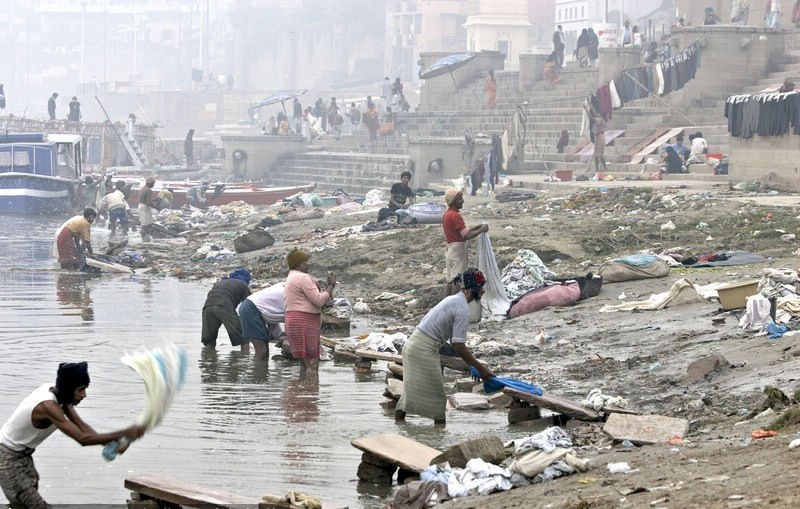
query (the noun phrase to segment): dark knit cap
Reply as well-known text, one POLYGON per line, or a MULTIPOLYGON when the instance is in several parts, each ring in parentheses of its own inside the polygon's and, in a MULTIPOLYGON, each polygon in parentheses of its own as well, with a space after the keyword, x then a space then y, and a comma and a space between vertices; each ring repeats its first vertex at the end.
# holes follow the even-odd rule
POLYGON ((80 386, 89 385, 90 381, 87 361, 75 363, 60 363, 57 373, 56 386, 58 390, 58 398, 60 403, 70 403, 75 389, 80 386))

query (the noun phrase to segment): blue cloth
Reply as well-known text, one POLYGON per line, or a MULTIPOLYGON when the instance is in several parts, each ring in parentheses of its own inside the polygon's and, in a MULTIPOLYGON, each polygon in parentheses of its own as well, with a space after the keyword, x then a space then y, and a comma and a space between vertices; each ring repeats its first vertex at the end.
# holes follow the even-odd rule
POLYGON ((773 322, 769 322, 766 327, 766 329, 769 338, 774 339, 781 338, 788 329, 785 325, 781 324, 781 325, 776 324, 773 322))
MULTIPOLYGON (((496 376, 484 381, 484 390, 487 395, 501 390, 505 387, 507 387, 523 392, 539 396, 543 395, 543 389, 539 386, 518 380, 496 376)), ((471 366, 469 372, 472 377, 480 379, 480 376, 476 368, 471 366)))
POLYGON ((247 269, 241 268, 233 271, 227 276, 226 275, 225 279, 238 279, 242 281, 246 284, 249 285, 251 278, 250 272, 247 269))

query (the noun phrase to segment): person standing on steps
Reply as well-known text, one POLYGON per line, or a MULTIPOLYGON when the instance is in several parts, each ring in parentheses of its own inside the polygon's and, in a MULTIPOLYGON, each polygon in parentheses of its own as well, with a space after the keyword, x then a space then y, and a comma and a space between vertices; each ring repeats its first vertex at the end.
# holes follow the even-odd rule
POLYGON ((81 119, 80 102, 78 101, 77 96, 73 96, 69 106, 68 121, 79 122, 81 119))
POLYGON ((58 93, 54 92, 49 99, 47 107, 48 111, 49 119, 54 121, 56 118, 56 100, 58 96, 58 93))
POLYGON ((497 82, 493 70, 489 70, 484 84, 486 93, 487 107, 491 110, 496 109, 497 89, 497 82))
POLYGON ((564 66, 564 53, 566 45, 566 40, 563 31, 562 25, 558 25, 553 35, 553 45, 554 49, 553 54, 555 58, 555 62, 556 66, 560 69, 564 66))

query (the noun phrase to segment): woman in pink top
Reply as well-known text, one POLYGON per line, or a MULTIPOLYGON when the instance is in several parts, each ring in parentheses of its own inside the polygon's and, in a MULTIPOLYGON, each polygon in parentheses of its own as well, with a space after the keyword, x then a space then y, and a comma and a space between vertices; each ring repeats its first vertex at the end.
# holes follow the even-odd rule
POLYGON ((321 319, 321 307, 332 298, 337 279, 334 273, 327 272, 327 290, 321 291, 315 279, 308 273, 309 267, 309 256, 304 252, 295 248, 287 257, 287 263, 290 269, 286 282, 284 291, 285 313, 285 331, 293 357, 301 361, 301 376, 305 375, 308 368, 314 373, 318 372, 320 351, 321 319))

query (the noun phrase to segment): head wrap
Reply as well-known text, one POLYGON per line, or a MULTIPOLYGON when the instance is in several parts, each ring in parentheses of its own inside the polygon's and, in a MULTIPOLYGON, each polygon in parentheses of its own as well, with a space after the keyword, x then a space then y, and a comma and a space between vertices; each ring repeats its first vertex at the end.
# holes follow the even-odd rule
POLYGON ((151 177, 148 177, 145 183, 146 185, 155 184, 155 178, 151 177))
POLYGON ((251 278, 251 274, 247 269, 241 268, 233 271, 223 279, 238 279, 244 282, 245 284, 249 285, 251 278))
POLYGON ((461 274, 461 278, 465 289, 479 290, 486 282, 486 279, 484 275, 480 270, 476 269, 469 269, 461 274))
POLYGON ((309 259, 307 254, 303 251, 298 249, 293 249, 287 257, 287 263, 290 270, 294 269, 309 259))
POLYGON ((463 193, 459 190, 454 188, 450 188, 445 193, 445 203, 449 206, 463 193))
POLYGON ((87 361, 75 363, 60 363, 58 368, 56 381, 57 395, 57 399, 60 404, 69 404, 73 402, 74 394, 75 389, 82 386, 89 385, 90 381, 87 361))

